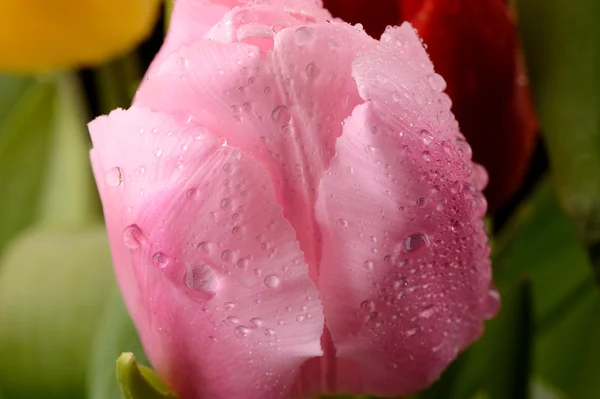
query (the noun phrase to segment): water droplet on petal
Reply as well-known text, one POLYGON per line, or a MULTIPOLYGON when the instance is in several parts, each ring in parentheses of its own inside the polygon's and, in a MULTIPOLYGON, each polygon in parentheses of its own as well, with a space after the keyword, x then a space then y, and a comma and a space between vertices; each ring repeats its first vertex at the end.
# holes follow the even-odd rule
POLYGON ((269 275, 265 277, 264 282, 265 285, 270 288, 277 288, 280 284, 280 280, 277 276, 273 275, 269 275))
POLYGON ((199 194, 198 190, 195 188, 189 188, 186 193, 186 197, 191 200, 194 200, 198 198, 199 194))
POLYGON ((318 66, 315 62, 310 62, 307 66, 305 71, 306 75, 309 79, 313 79, 317 77, 320 73, 320 69, 318 66))
POLYGON ((403 242, 404 252, 414 252, 418 250, 423 247, 429 246, 430 243, 427 235, 423 233, 416 233, 406 237, 403 242))
POLYGON ((472 155, 472 151, 471 147, 465 139, 461 138, 457 138, 456 141, 457 146, 459 151, 463 156, 464 157, 468 159, 471 159, 472 155))
POLYGON ((404 335, 408 337, 414 336, 419 331, 419 327, 414 327, 404 332, 404 335))
POLYGON ((486 303, 486 307, 484 316, 486 319, 490 319, 494 317, 499 312, 501 302, 499 293, 496 288, 492 287, 488 292, 486 303))
POLYGON ((252 327, 256 329, 257 328, 261 327, 263 323, 261 319, 259 318, 252 318, 250 321, 250 325, 251 323, 252 327))
POLYGON ((283 105, 277 105, 273 110, 271 115, 273 120, 280 123, 280 124, 284 125, 289 123, 291 119, 291 114, 287 106, 283 105))
POLYGON ((429 145, 433 142, 434 138, 428 130, 424 129, 422 130, 421 131, 421 138, 423 142, 425 145, 429 145))
POLYGON ((197 245, 197 249, 205 253, 209 253, 210 251, 210 243, 205 241, 202 241, 197 245))
POLYGON ((364 311, 369 312, 373 312, 375 309, 375 303, 371 300, 365 300, 360 304, 360 308, 364 311))
POLYGON ((152 259, 154 264, 158 267, 162 269, 164 269, 169 263, 169 259, 164 253, 160 252, 156 252, 153 256, 152 259))
POLYGON ((463 227, 464 226, 462 222, 457 220, 453 220, 455 221, 451 221, 451 231, 455 233, 457 233, 461 231, 463 227))
POLYGON ((429 318, 435 313, 436 309, 433 305, 430 305, 426 307, 417 315, 421 318, 427 319, 429 318))
POLYGON ((250 329, 244 326, 239 326, 235 328, 235 335, 239 338, 243 338, 247 337, 250 333, 250 329))
POLYGON ((366 260, 363 265, 365 269, 370 270, 372 270, 374 265, 372 261, 368 260, 366 260))
POLYGON ((130 249, 135 249, 139 248, 143 239, 143 234, 141 229, 135 223, 126 227, 123 232, 122 237, 123 243, 130 249))
POLYGON ((234 253, 232 250, 226 249, 222 251, 221 255, 221 259, 225 261, 232 261, 234 257, 234 253))
POLYGON ((337 226, 343 228, 347 227, 348 224, 346 220, 342 219, 338 219, 337 224, 337 226))
POLYGON ((207 299, 214 297, 218 288, 219 283, 218 278, 214 270, 209 265, 201 264, 202 265, 191 266, 187 268, 185 279, 185 283, 188 288, 201 294, 207 299))
POLYGON ((305 45, 311 42, 313 37, 313 33, 311 29, 307 27, 303 26, 298 28, 297 28, 295 32, 296 43, 299 45, 305 45))
POLYGON ((428 81, 432 89, 439 92, 444 91, 446 88, 446 82, 442 76, 438 74, 434 73, 428 77, 428 81))
POLYGON ((236 305, 232 302, 226 302, 225 304, 224 302, 224 306, 223 304, 225 310, 232 310, 235 306, 236 305))
POLYGON ((267 336, 271 336, 275 335, 275 331, 273 329, 267 328, 265 331, 265 335, 267 336))
POLYGON ((108 171, 106 175, 106 183, 110 186, 115 187, 121 185, 122 181, 123 181, 123 177, 121 169, 118 167, 116 167, 109 170, 108 171))

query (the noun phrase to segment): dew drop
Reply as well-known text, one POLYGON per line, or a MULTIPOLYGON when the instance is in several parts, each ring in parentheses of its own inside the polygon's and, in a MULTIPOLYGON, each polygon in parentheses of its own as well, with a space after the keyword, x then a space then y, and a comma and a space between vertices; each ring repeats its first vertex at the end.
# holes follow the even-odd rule
POLYGON ((281 132, 287 135, 289 135, 293 134, 295 130, 292 124, 286 124, 281 128, 281 132))
POLYGON ((155 148, 153 152, 155 156, 155 157, 160 158, 163 152, 164 151, 160 148, 156 148, 156 150, 155 148))
POLYGON ((275 331, 273 329, 267 328, 265 331, 265 335, 267 336, 271 336, 275 335, 275 331))
POLYGON ((259 318, 253 318, 250 321, 250 325, 251 323, 252 327, 256 329, 261 327, 263 323, 263 321, 259 318))
POLYGON ((209 265, 202 264, 200 265, 192 266, 188 267, 185 277, 185 285, 190 289, 202 294, 209 299, 215 296, 219 284, 217 276, 215 272, 209 265))
POLYGON ((305 45, 311 42, 313 37, 313 33, 311 29, 307 27, 303 26, 298 28, 297 28, 295 32, 296 43, 299 45, 305 45))
POLYGON ((237 117, 239 117, 240 113, 240 107, 236 105, 232 105, 230 108, 230 113, 231 111, 232 116, 237 117))
POLYGON ((198 190, 195 188, 189 188, 186 193, 186 197, 191 200, 195 200, 198 198, 199 194, 198 190))
POLYGON ((169 259, 164 253, 160 252, 156 252, 153 256, 152 259, 153 263, 158 267, 162 269, 164 269, 169 263, 169 259))
POLYGON ((366 260, 363 265, 363 267, 367 270, 372 270, 374 265, 372 261, 368 260, 366 260))
POLYGON ((210 251, 210 243, 205 241, 202 241, 197 245, 197 249, 205 253, 209 253, 210 251))
POLYGON ((232 203, 231 199, 227 198, 223 198, 220 203, 220 207, 225 210, 229 209, 232 207, 232 203))
POLYGON ((247 337, 250 333, 250 329, 244 326, 239 326, 235 328, 235 335, 239 338, 243 338, 247 337))
POLYGON ((270 288, 275 288, 279 287, 280 283, 280 279, 275 275, 272 274, 265 277, 264 282, 265 285, 270 288))
POLYGON ((283 125, 287 124, 290 122, 291 118, 291 114, 287 106, 283 105, 277 105, 273 110, 271 115, 273 120, 283 125))
POLYGON ((375 303, 371 300, 366 300, 362 302, 361 301, 360 308, 364 311, 369 312, 373 312, 375 309, 375 303))
POLYGON ((307 66, 305 70, 306 75, 309 79, 313 79, 317 77, 320 73, 320 69, 316 63, 312 62, 307 65, 307 66))
POLYGON ((414 327, 404 332, 404 335, 408 337, 410 337, 416 335, 419 330, 419 328, 418 327, 414 327))
POLYGON ((455 233, 458 233, 462 230, 463 226, 464 226, 462 222, 457 220, 453 220, 455 221, 451 221, 451 231, 455 233))
POLYGON ((239 318, 238 318, 234 316, 228 316, 225 320, 227 324, 231 325, 235 325, 239 324, 240 321, 239 318))
POLYGON ((139 248, 143 239, 143 234, 141 229, 135 223, 126 227, 123 232, 122 236, 123 244, 130 249, 135 249, 139 248))
POLYGON ((433 305, 430 305, 426 307, 417 315, 421 318, 427 319, 429 318, 435 313, 436 309, 433 305))
POLYGON ((346 228, 348 224, 346 220, 342 219, 338 219, 337 224, 337 226, 342 228, 346 228))
POLYGON ((299 322, 303 322, 305 320, 305 316, 301 315, 299 315, 296 317, 296 321, 299 322))
POLYGON ((236 305, 232 302, 226 302, 225 304, 224 302, 224 306, 223 304, 225 310, 232 310, 235 306, 236 305))
POLYGON ((110 186, 115 187, 121 185, 121 184, 123 180, 122 170, 118 167, 116 167, 109 170, 106 175, 106 183, 110 186))
POLYGON ((232 250, 226 249, 222 251, 221 255, 221 259, 225 261, 232 261, 234 257, 234 253, 232 250))
POLYGON ((433 142, 434 138, 428 130, 424 129, 420 131, 421 137, 421 138, 423 142, 425 145, 429 145, 433 142))
POLYGON ((404 252, 414 252, 418 250, 423 247, 429 246, 430 243, 427 235, 423 233, 416 233, 406 237, 403 242, 404 252))
POLYGON ((457 138, 456 141, 459 151, 466 158, 471 159, 472 155, 472 151, 471 147, 464 138, 457 138))
POLYGON ((444 91, 446 88, 446 82, 442 76, 438 74, 434 73, 429 76, 428 79, 429 84, 432 89, 439 92, 444 91))
POLYGON ((499 293, 495 287, 492 287, 488 292, 485 311, 484 316, 486 319, 490 319, 494 317, 498 312, 500 308, 500 297, 499 293))

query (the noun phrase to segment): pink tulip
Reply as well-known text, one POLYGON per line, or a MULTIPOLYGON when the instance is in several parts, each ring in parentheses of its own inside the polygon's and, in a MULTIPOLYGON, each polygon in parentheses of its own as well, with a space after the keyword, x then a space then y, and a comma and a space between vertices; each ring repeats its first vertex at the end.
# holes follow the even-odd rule
POLYGON ((482 219, 487 204, 481 193, 488 179, 484 169, 471 161, 471 151, 452 116, 442 77, 436 75, 416 33, 408 24, 388 29, 377 42, 359 28, 333 19, 316 0, 274 0, 250 2, 228 0, 177 0, 170 32, 129 110, 117 110, 90 123, 93 167, 103 204, 118 282, 153 366, 181 399, 268 399, 307 398, 322 392, 400 396, 420 390, 435 380, 459 352, 481 335, 483 321, 494 314, 498 306, 497 293, 490 289, 489 249, 482 219))

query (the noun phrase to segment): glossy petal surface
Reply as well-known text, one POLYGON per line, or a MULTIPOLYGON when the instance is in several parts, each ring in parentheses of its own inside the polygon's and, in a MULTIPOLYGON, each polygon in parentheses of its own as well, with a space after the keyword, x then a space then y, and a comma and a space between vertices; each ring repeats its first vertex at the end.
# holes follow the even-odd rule
POLYGON ((528 167, 529 159, 534 147, 537 123, 523 61, 522 61, 514 21, 504 0, 396 0, 372 2, 365 0, 325 0, 324 4, 334 15, 352 23, 362 23, 368 33, 374 37, 379 37, 387 25, 395 25, 408 20, 418 31, 425 44, 438 73, 444 78, 447 85, 447 92, 453 103, 452 109, 461 127, 462 132, 473 147, 474 159, 484 165, 490 174, 491 182, 486 191, 491 211, 497 210, 519 187, 528 167))
MULTIPOLYGON (((343 134, 336 144, 337 154, 319 189, 318 214, 323 233, 323 255, 318 285, 321 292, 328 327, 332 335, 338 358, 352 360, 357 364, 362 381, 361 393, 390 396, 407 395, 430 384, 464 347, 479 336, 488 303, 487 297, 490 281, 487 240, 480 217, 486 211, 481 194, 474 188, 470 157, 442 94, 428 82, 435 78, 432 66, 412 28, 407 24, 385 33, 381 44, 358 58, 354 63, 353 74, 365 103, 357 107, 345 122, 343 134)), ((350 377, 338 374, 343 385, 350 377)))
POLYGON ((127 303, 152 363, 182 398, 213 397, 284 398, 302 362, 321 353, 319 341, 323 326, 323 317, 317 293, 308 276, 308 270, 293 230, 275 201, 273 186, 266 171, 251 158, 228 146, 197 126, 180 124, 173 117, 133 107, 130 111, 117 111, 92 123, 90 127, 94 145, 92 156, 95 174, 103 201, 117 275, 127 303))
MULTIPOLYGON (((319 257, 318 232, 314 219, 314 203, 320 179, 334 153, 335 140, 341 133, 343 120, 360 101, 351 72, 351 65, 360 47, 373 40, 345 24, 334 24, 291 27, 281 31, 268 47, 274 48, 263 56, 256 46, 236 42, 227 44, 211 41, 201 41, 174 54, 149 76, 137 95, 137 103, 142 106, 175 114, 210 129, 228 142, 251 154, 265 165, 275 185, 277 199, 284 208, 284 214, 295 229, 314 276, 319 257)), ((252 10, 256 19, 260 21, 261 11, 252 10)), ((215 32, 224 40, 228 35, 222 32, 215 32)), ((290 19, 289 24, 298 20, 290 19)))

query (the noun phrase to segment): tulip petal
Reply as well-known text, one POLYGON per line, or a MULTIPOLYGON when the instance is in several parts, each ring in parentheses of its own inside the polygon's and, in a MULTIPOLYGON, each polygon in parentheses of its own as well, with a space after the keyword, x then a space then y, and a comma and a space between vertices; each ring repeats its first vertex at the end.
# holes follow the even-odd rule
MULTIPOLYGON (((290 18, 301 20, 307 22, 319 19, 331 18, 330 14, 322 8, 322 2, 318 0, 274 0, 264 1, 257 5, 253 4, 246 6, 251 0, 177 0, 170 19, 177 22, 171 25, 164 43, 152 64, 150 71, 165 60, 169 55, 181 48, 203 39, 217 40, 227 42, 234 38, 257 22, 256 12, 268 10, 272 12, 262 14, 272 20, 267 27, 266 34, 273 34, 275 30, 290 26, 286 21, 290 18), (229 32, 228 40, 219 40, 219 36, 214 31, 229 32), (274 5, 279 9, 279 13, 271 11, 275 11, 274 5), (241 28, 239 33, 237 28, 241 28)), ((260 23, 264 25, 265 20, 260 23)))
POLYGON ((490 202, 490 210, 495 211, 511 197, 520 186, 529 166, 530 157, 534 148, 538 124, 518 40, 514 19, 506 1, 500 0, 402 0, 401 5, 404 19, 412 22, 428 48, 428 52, 438 71, 448 82, 447 94, 453 99, 453 111, 460 124, 463 133, 473 147, 475 160, 484 164, 489 171, 491 183, 485 193, 490 202))
POLYGON ((151 361, 164 379, 180 397, 242 398, 255 399, 285 398, 303 362, 321 354, 320 339, 323 328, 323 318, 317 292, 308 276, 308 269, 291 226, 282 216, 269 175, 260 163, 192 123, 185 124, 168 115, 152 112, 135 106, 127 111, 116 111, 91 123, 90 129, 94 145, 91 155, 96 179, 103 202, 117 276, 127 304, 151 361))
POLYGON ((337 153, 319 188, 317 214, 323 237, 322 259, 318 282, 326 319, 338 358, 354 362, 359 372, 348 367, 325 370, 338 386, 334 390, 357 394, 366 393, 384 396, 403 396, 423 388, 435 380, 457 353, 480 335, 483 321, 491 305, 488 295, 490 280, 489 250, 481 218, 485 210, 480 194, 472 185, 470 153, 449 110, 449 103, 436 84, 436 76, 419 39, 410 25, 405 24, 400 28, 388 29, 378 46, 358 57, 353 68, 353 75, 365 104, 358 106, 345 122, 343 134, 336 143, 337 153), (357 376, 362 376, 361 391, 348 386, 356 383, 357 376))
MULTIPOLYGON (((272 50, 267 57, 256 46, 239 43, 221 43, 213 41, 200 41, 175 53, 147 77, 137 96, 137 104, 153 109, 178 114, 194 123, 207 127, 241 150, 248 152, 265 165, 274 183, 278 200, 284 209, 284 214, 294 228, 311 269, 311 275, 315 276, 319 258, 318 233, 314 219, 315 194, 321 177, 334 153, 335 140, 342 133, 341 123, 361 100, 351 75, 352 62, 361 46, 374 41, 365 34, 345 24, 331 24, 300 26, 281 30, 273 39, 272 50)), ((254 10, 254 15, 260 22, 261 10, 254 10)), ((216 32, 222 41, 228 34, 216 32)))

